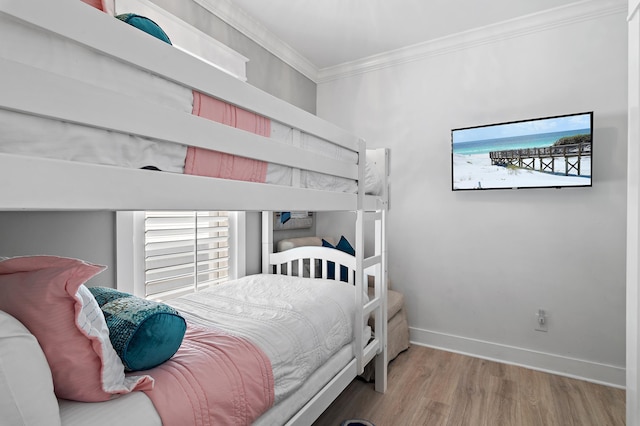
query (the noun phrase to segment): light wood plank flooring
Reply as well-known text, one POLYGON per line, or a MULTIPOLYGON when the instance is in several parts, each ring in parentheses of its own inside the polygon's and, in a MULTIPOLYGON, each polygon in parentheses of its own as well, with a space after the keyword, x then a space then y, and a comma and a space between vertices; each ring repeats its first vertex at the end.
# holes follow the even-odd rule
POLYGON ((624 390, 532 370, 414 345, 409 350, 399 355, 389 366, 388 389, 385 394, 376 393, 371 384, 356 379, 313 425, 315 426, 339 426, 344 419, 361 418, 369 420, 377 426, 411 426, 415 425, 444 426, 614 426, 625 424, 625 394, 624 390))

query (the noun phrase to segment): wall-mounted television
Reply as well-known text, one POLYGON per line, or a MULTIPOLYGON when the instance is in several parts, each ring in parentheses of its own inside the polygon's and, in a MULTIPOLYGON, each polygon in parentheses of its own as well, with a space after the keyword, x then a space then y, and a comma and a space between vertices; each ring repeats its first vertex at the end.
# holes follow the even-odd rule
POLYGON ((586 187, 592 186, 592 156, 593 112, 586 112, 559 116, 547 117, 453 129, 451 133, 452 149, 452 190, 471 190, 537 188, 586 187))

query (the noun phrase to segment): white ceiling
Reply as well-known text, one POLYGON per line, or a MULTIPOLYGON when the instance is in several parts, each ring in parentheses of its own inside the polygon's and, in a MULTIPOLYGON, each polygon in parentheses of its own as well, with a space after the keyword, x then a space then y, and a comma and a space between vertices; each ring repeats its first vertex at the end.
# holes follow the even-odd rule
POLYGON ((347 0, 232 0, 228 4, 243 9, 232 14, 245 12, 254 22, 252 31, 268 35, 283 42, 308 61, 319 70, 359 60, 412 45, 527 15, 573 3, 574 0, 347 0))

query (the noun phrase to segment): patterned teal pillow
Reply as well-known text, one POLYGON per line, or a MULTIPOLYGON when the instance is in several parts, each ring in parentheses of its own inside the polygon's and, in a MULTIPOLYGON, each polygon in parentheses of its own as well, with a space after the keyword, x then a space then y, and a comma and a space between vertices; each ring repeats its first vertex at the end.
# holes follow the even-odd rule
POLYGON ((115 350, 120 357, 127 371, 145 370, 161 364, 171 358, 180 346, 186 330, 186 322, 175 309, 165 304, 144 299, 109 288, 99 287, 89 287, 104 315, 110 334, 110 340, 115 350))

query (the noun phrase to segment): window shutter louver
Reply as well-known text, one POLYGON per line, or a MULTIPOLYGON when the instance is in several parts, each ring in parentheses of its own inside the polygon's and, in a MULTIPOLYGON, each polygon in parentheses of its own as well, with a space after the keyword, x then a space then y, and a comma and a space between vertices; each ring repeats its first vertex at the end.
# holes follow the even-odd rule
POLYGON ((145 219, 145 297, 160 300, 196 291, 226 281, 228 277, 229 259, 229 220, 227 211, 209 211, 205 212, 183 211, 146 211, 145 219))

